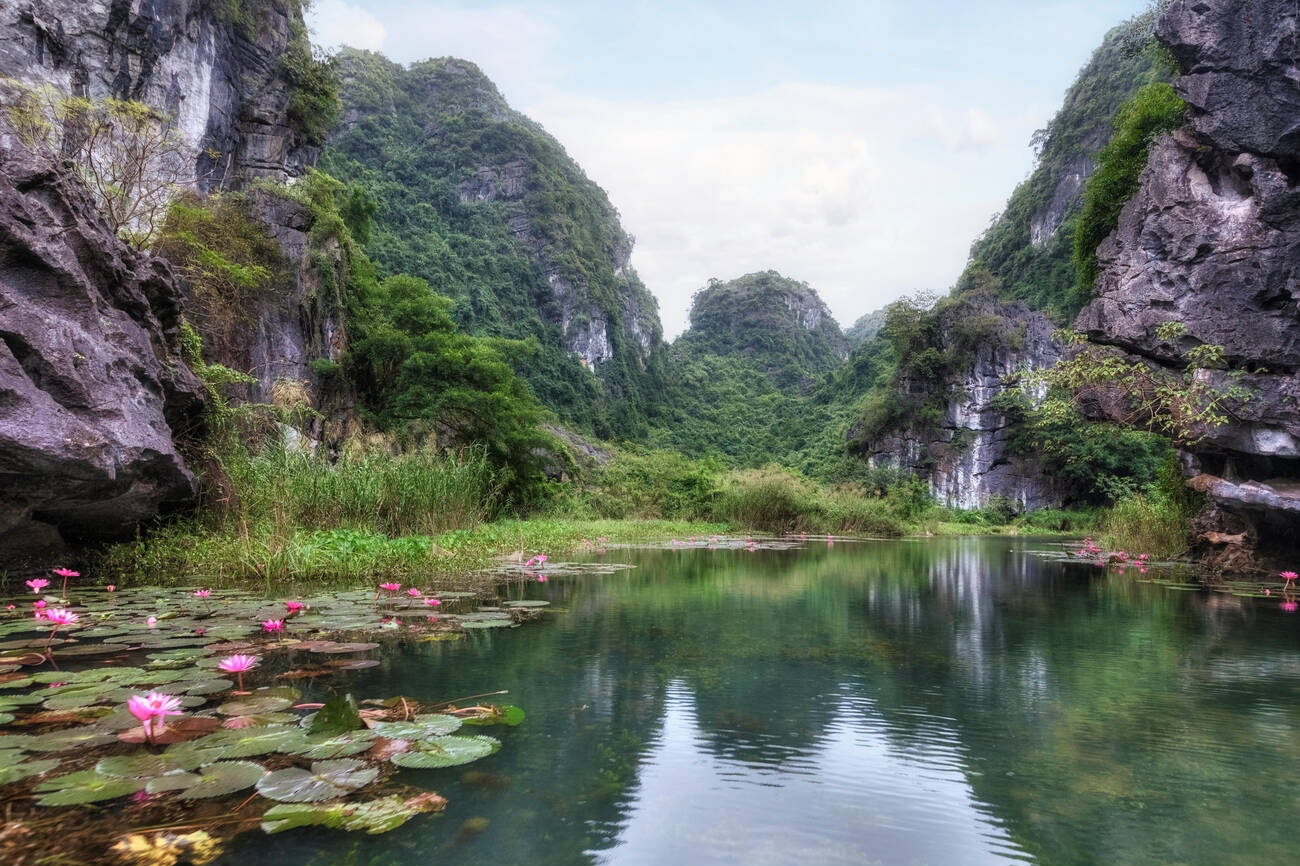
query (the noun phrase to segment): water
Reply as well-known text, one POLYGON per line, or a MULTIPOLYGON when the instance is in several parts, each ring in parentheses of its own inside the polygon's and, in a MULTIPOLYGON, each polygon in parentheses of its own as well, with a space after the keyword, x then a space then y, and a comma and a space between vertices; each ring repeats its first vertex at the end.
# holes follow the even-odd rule
POLYGON ((511 589, 512 595, 550 598, 557 610, 543 622, 508 631, 479 631, 462 642, 410 644, 387 653, 381 667, 353 675, 358 697, 399 693, 430 701, 503 689, 529 714, 522 727, 501 731, 502 751, 465 768, 402 772, 402 779, 439 791, 451 801, 444 815, 420 817, 384 837, 301 831, 268 838, 253 833, 233 843, 221 863, 406 864, 820 864, 1107 864, 1278 864, 1295 862, 1294 835, 1300 801, 1300 619, 1267 602, 1173 589, 1033 554, 1050 546, 1039 540, 945 540, 814 544, 800 551, 614 551, 601 558, 637 566, 615 574, 574 576, 511 589))

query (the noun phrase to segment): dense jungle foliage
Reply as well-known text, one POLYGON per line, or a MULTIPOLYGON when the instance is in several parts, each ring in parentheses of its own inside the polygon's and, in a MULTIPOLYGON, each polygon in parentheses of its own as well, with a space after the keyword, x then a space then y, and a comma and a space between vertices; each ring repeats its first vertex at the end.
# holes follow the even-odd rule
MULTIPOLYGON (((1059 324, 1067 324, 1091 296, 1091 280, 1081 283, 1075 252, 1084 186, 1096 166, 1099 152, 1113 136, 1118 110, 1145 86, 1169 80, 1173 76, 1172 60, 1151 40, 1152 16, 1143 14, 1111 30, 1066 93, 1062 107, 1046 126, 1034 135, 1039 160, 1031 176, 1015 188, 1004 209, 971 248, 970 262, 956 285, 957 291, 990 290, 1005 298, 1025 301, 1032 308, 1044 311, 1059 324)), ((1114 224, 1097 236, 1095 230, 1088 233, 1089 254, 1114 224)), ((1100 227, 1104 221, 1089 219, 1089 225, 1100 227)), ((1119 204, 1133 193, 1130 188, 1119 204)))
POLYGON ((331 138, 320 166, 349 186, 343 215, 368 217, 369 229, 358 237, 382 274, 406 273, 424 279, 435 292, 452 299, 446 315, 468 334, 529 341, 529 349, 511 359, 540 401, 566 423, 599 436, 643 437, 661 399, 661 340, 656 301, 625 263, 631 244, 606 196, 540 127, 509 108, 492 83, 469 62, 444 58, 403 67, 373 53, 344 49, 337 60, 345 120, 331 138), (610 358, 588 366, 574 353, 574 340, 584 331, 603 332, 610 358))

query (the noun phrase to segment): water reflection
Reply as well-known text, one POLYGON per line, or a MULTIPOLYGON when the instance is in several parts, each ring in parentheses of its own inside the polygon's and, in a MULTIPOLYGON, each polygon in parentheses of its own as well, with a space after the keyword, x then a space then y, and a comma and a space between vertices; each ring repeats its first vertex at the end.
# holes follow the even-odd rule
POLYGON ((231 851, 224 862, 424 863, 443 858, 466 864, 821 863, 1257 864, 1288 861, 1300 779, 1289 749, 1300 732, 1300 648, 1296 619, 1242 600, 1172 590, 1034 555, 1035 544, 961 539, 810 546, 807 551, 625 551, 608 554, 638 568, 516 588, 565 608, 546 622, 506 633, 480 632, 464 643, 411 644, 381 669, 386 681, 353 680, 357 695, 402 693, 430 701, 506 688, 529 715, 523 727, 505 732, 502 752, 466 771, 403 772, 403 778, 438 789, 452 801, 448 813, 372 840, 310 833, 251 840, 231 851))

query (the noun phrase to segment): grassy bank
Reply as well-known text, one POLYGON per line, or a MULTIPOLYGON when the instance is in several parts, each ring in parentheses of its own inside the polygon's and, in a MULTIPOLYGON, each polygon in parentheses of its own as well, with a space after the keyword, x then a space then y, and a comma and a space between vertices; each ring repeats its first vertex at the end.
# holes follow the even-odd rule
POLYGON ((882 485, 821 485, 783 469, 732 471, 665 452, 622 453, 581 483, 556 484, 548 500, 524 519, 514 516, 490 465, 481 453, 435 454, 347 453, 335 462, 275 447, 258 454, 235 448, 216 463, 207 480, 208 502, 198 515, 160 527, 136 541, 109 548, 96 570, 119 584, 201 583, 220 586, 339 585, 392 577, 432 581, 448 589, 469 587, 482 580, 474 574, 511 557, 521 560, 538 553, 559 554, 601 545, 706 536, 722 532, 798 533, 893 537, 921 534, 1095 533, 1099 513, 1046 511, 1016 516, 1006 504, 964 513, 938 507, 914 479, 882 485))

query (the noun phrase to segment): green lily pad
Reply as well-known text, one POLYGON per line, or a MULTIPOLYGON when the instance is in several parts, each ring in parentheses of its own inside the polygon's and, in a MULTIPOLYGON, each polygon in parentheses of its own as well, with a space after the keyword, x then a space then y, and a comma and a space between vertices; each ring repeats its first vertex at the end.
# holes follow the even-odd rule
POLYGON ((509 608, 537 608, 550 606, 551 602, 546 600, 514 600, 512 601, 506 601, 502 603, 502 607, 509 608))
POLYGON ((204 799, 222 797, 253 786, 259 782, 267 773, 261 765, 246 761, 220 761, 203 767, 198 774, 186 773, 177 775, 196 776, 196 780, 186 779, 187 784, 182 788, 169 788, 169 790, 178 790, 181 799, 204 799))
POLYGON ((302 740, 303 733, 300 729, 291 727, 271 726, 272 727, 253 727, 241 729, 223 729, 194 742, 197 747, 207 750, 213 750, 223 758, 243 758, 269 754, 280 750, 282 746, 302 740))
POLYGON ((363 729, 327 736, 305 736, 301 742, 288 744, 280 751, 317 760, 339 758, 355 755, 369 750, 376 735, 374 731, 363 729))
POLYGON ((193 695, 204 696, 227 691, 234 687, 235 682, 227 679, 205 679, 200 681, 186 690, 186 695, 193 695))
POLYGON ((459 622, 461 627, 467 629, 479 629, 506 628, 515 627, 517 624, 508 618, 503 619, 473 620, 459 622))
POLYGON ((376 723, 372 729, 375 734, 392 739, 420 740, 443 736, 453 733, 461 727, 463 721, 455 716, 440 714, 422 714, 409 721, 376 723))
POLYGON ((107 757, 100 760, 95 766, 95 770, 102 775, 124 778, 139 778, 148 779, 176 772, 194 770, 199 764, 199 754, 192 749, 190 752, 176 751, 156 755, 146 752, 138 752, 134 754, 107 757))
POLYGON ((525 713, 521 708, 513 705, 492 706, 487 714, 476 716, 470 716, 463 719, 464 725, 477 726, 490 726, 497 725, 516 726, 524 721, 525 713))
POLYGON ((55 731, 36 736, 26 748, 32 751, 47 752, 56 752, 82 748, 88 748, 114 742, 116 738, 112 734, 107 734, 95 727, 79 727, 55 731))
POLYGON ((263 713, 277 712, 291 707, 293 703, 291 699, 273 695, 263 695, 256 693, 220 704, 217 708, 217 712, 231 716, 242 716, 263 713))
POLYGON ((257 783, 258 792, 267 798, 283 802, 316 802, 342 796, 353 790, 369 784, 378 776, 378 769, 358 760, 346 759, 314 761, 310 771, 296 767, 269 773, 257 783))
POLYGON ((23 763, 7 765, 0 761, 0 785, 6 785, 28 777, 46 772, 55 768, 61 763, 61 759, 54 758, 50 759, 30 759, 23 763))
POLYGON ((36 801, 39 806, 62 806, 83 804, 118 798, 134 793, 145 788, 146 784, 144 780, 105 776, 92 770, 85 770, 50 779, 37 785, 36 792, 45 794, 36 801))
POLYGON ((406 800, 394 795, 362 803, 347 802, 324 804, 281 803, 272 807, 263 815, 262 828, 268 835, 291 829, 317 825, 335 829, 358 830, 374 835, 400 827, 416 814, 440 811, 446 802, 435 794, 428 793, 406 800))
POLYGON ((394 755, 390 759, 393 764, 403 767, 424 769, 450 767, 469 763, 494 753, 500 748, 500 742, 492 737, 477 735, 473 736, 446 736, 421 740, 409 750, 394 755))

